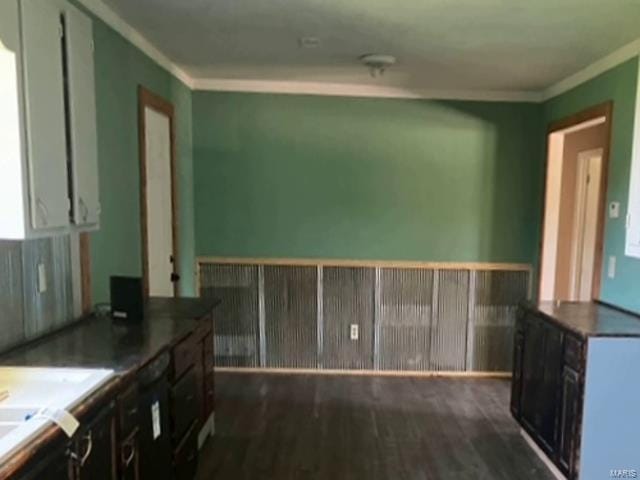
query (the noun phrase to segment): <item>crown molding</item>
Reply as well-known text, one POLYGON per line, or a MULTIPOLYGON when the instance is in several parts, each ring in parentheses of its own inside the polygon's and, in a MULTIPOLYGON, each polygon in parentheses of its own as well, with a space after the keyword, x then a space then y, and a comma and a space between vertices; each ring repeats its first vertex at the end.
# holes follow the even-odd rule
POLYGON ((193 89, 193 82, 191 77, 182 69, 156 47, 142 34, 125 20, 110 7, 101 0, 76 0, 83 6, 144 53, 160 66, 165 69, 185 84, 188 88, 193 89))
POLYGON ((382 98, 426 99, 540 103, 564 93, 622 63, 640 54, 640 39, 635 40, 568 77, 541 91, 426 90, 370 85, 290 81, 267 81, 257 80, 205 78, 195 79, 163 53, 142 34, 125 20, 102 0, 76 0, 158 64, 181 81, 192 90, 232 92, 264 93, 382 98))
POLYGON ((640 55, 640 39, 635 40, 591 64, 583 69, 568 77, 545 89, 541 94, 543 102, 568 91, 590 80, 620 64, 625 62, 636 56, 640 55))
POLYGON ((266 93, 302 95, 337 96, 354 97, 416 99, 460 100, 506 102, 538 102, 542 99, 538 92, 516 91, 447 90, 424 90, 372 85, 294 81, 275 81, 222 79, 208 78, 206 79, 193 79, 193 89, 199 91, 242 92, 249 93, 266 93))

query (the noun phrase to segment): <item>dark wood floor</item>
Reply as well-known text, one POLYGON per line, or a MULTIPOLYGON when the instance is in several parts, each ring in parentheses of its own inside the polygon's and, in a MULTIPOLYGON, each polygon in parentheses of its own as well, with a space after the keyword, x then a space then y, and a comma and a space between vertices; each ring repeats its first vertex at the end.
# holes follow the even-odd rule
POLYGON ((235 480, 285 479, 375 480, 470 479, 544 480, 553 478, 520 436, 508 410, 509 382, 501 380, 332 376, 233 374, 217 374, 216 436, 202 450, 198 479, 235 480))

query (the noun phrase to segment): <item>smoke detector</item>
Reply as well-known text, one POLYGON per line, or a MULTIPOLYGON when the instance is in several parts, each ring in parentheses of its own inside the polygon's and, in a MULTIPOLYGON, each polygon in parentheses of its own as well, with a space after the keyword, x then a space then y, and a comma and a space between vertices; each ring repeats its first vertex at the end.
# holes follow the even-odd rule
POLYGON ((375 78, 382 76, 386 70, 388 68, 396 63, 396 59, 394 56, 385 54, 367 54, 360 57, 360 61, 367 67, 369 68, 369 71, 372 77, 375 78))

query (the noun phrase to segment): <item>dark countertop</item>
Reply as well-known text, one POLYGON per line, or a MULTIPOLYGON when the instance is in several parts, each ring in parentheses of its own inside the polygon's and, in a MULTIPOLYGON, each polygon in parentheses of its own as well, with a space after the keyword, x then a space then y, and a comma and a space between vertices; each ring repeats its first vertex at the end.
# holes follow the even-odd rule
MULTIPOLYGON (((104 398, 110 398, 119 390, 122 379, 134 373, 164 350, 178 343, 196 330, 221 301, 215 300, 160 298, 152 298, 147 301, 145 320, 139 323, 114 322, 110 317, 91 316, 59 331, 0 355, 0 366, 78 367, 83 368, 102 368, 113 369, 117 375, 82 401, 71 413, 77 416, 81 416, 104 398)), ((52 425, 29 446, 0 466, 0 479, 10 477, 30 460, 39 451, 62 437, 60 429, 52 425)))
POLYGON ((539 312, 561 326, 583 337, 640 337, 640 316, 618 310, 598 303, 588 302, 542 302, 537 304, 528 304, 527 307, 539 312))
POLYGON ((112 369, 122 375, 136 370, 154 358, 161 350, 177 343, 196 329, 201 318, 210 313, 218 305, 219 301, 194 299, 152 298, 147 302, 145 320, 139 323, 119 321, 115 322, 109 317, 89 317, 58 332, 16 349, 0 356, 0 365, 25 366, 103 368, 112 369))

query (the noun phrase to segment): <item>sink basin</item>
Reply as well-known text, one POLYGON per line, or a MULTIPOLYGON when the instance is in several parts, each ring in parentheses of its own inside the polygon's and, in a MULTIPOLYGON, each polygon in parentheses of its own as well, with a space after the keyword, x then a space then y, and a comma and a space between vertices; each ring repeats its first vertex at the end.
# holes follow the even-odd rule
POLYGON ((112 377, 114 371, 99 369, 68 369, 44 368, 0 367, 0 391, 8 390, 8 397, 0 402, 0 466, 18 450, 36 438, 53 423, 50 419, 33 416, 45 406, 52 410, 71 410, 112 377))
POLYGON ((7 423, 21 423, 28 420, 31 417, 41 408, 34 406, 29 407, 5 406, 0 405, 0 425, 7 423))

